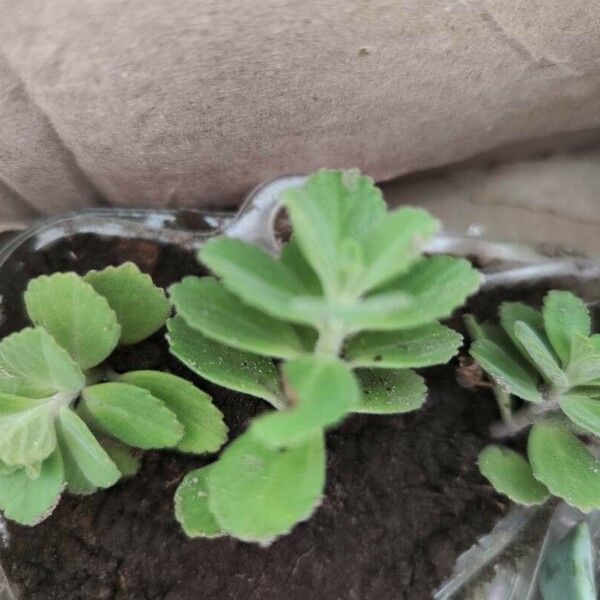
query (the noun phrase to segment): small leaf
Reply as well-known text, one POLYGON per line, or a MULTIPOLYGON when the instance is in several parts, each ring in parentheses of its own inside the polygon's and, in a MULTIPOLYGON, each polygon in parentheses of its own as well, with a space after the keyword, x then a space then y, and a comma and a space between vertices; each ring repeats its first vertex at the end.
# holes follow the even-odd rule
POLYGON ((225 288, 222 283, 211 277, 187 277, 170 288, 170 293, 178 314, 182 316, 188 325, 214 340, 241 350, 266 356, 290 359, 304 352, 304 345, 292 325, 272 317, 245 304, 225 288))
POLYGON ((108 455, 115 464, 121 473, 123 477, 129 478, 137 474, 141 465, 141 461, 139 455, 139 451, 137 452, 133 449, 127 446, 109 438, 103 438, 101 443, 108 455))
POLYGON ((488 372, 503 389, 525 400, 536 403, 542 402, 543 398, 537 387, 538 383, 523 366, 499 346, 490 340, 485 339, 477 341, 471 346, 470 353, 483 369, 488 372))
POLYGON ((112 486, 121 476, 120 472, 101 446, 82 419, 70 409, 64 407, 60 409, 58 422, 57 433, 61 451, 65 463, 72 472, 76 469, 92 486, 105 488, 112 486))
POLYGON ((427 396, 427 389, 422 377, 410 370, 361 369, 356 372, 363 392, 361 402, 354 410, 354 412, 372 414, 397 414, 410 412, 421 407, 427 396))
POLYGON ((543 503, 550 496, 546 487, 534 478, 531 466, 521 455, 505 447, 494 445, 489 445, 479 454, 479 467, 482 474, 494 487, 497 491, 504 494, 517 503, 529 506, 543 503))
POLYGON ((278 374, 272 361, 264 357, 237 350, 208 338, 188 326, 182 317, 174 317, 167 322, 169 344, 171 353, 190 369, 207 380, 227 388, 264 399, 277 408, 281 407, 281 394, 278 374))
POLYGON ((347 359, 351 361, 354 367, 396 368, 415 368, 447 363, 457 353, 462 341, 462 336, 456 332, 438 323, 434 322, 412 329, 384 332, 364 332, 353 337, 348 344, 346 351, 347 359))
POLYGON ((12 394, 36 398, 48 397, 58 392, 77 392, 82 388, 85 382, 85 378, 80 368, 43 328, 26 328, 3 339, 0 343, 0 378, 8 377, 12 384, 12 394))
POLYGON ((298 323, 313 325, 314 316, 309 309, 295 305, 295 300, 304 296, 316 301, 317 297, 311 296, 304 286, 282 262, 272 257, 259 247, 234 239, 220 237, 208 241, 200 251, 200 260, 220 277, 225 287, 246 303, 274 317, 298 323))
POLYGON ((54 423, 54 417, 51 406, 47 403, 38 406, 0 417, 0 459, 6 466, 25 466, 44 461, 54 450, 56 446, 56 439, 54 423))
POLYGON ((561 390, 569 389, 569 381, 565 373, 563 372, 544 338, 523 321, 517 321, 514 326, 515 335, 524 348, 527 354, 538 368, 544 379, 555 387, 561 390))
POLYGON ((47 403, 48 399, 33 399, 0 392, 0 418, 5 415, 9 415, 31 409, 35 408, 47 403))
POLYGON ((23 525, 34 526, 48 517, 57 505, 64 487, 64 472, 60 452, 56 451, 45 460, 37 478, 31 479, 26 473, 24 469, 20 469, 9 475, 0 475, 0 505, 5 517, 23 525))
POLYGON ((570 357, 567 369, 567 376, 572 386, 578 386, 583 384, 594 385, 596 380, 600 377, 600 350, 596 348, 591 338, 575 334, 571 340, 570 357))
POLYGON ((208 476, 208 507, 223 531, 244 541, 251 541, 268 544, 276 537, 290 531, 296 523, 308 518, 320 501, 325 482, 325 450, 323 434, 318 434, 299 445, 284 449, 272 449, 260 443, 254 436, 247 433, 239 437, 226 448, 218 462, 214 463, 208 476))
POLYGON ((529 435, 528 446, 528 453, 534 476, 548 488, 551 493, 562 498, 573 506, 583 511, 589 511, 600 507, 600 461, 594 457, 582 442, 565 428, 556 424, 544 423, 534 425, 529 435))
POLYGON ((121 327, 119 343, 123 345, 135 344, 145 339, 160 329, 165 323, 171 312, 171 306, 163 290, 155 285, 149 275, 141 272, 139 268, 132 262, 127 262, 117 267, 110 266, 100 271, 91 271, 84 278, 99 294, 105 298, 116 314, 117 320, 121 327))
POLYGON ((106 359, 116 347, 121 331, 116 315, 105 298, 96 292, 94 288, 74 273, 57 273, 50 276, 40 276, 30 282, 24 296, 28 314, 32 321, 50 333, 56 340, 84 370, 94 367, 106 359))
POLYGON ((589 336, 591 331, 591 319, 585 303, 579 298, 570 292, 553 290, 548 293, 544 299, 543 314, 545 330, 552 346, 564 365, 569 364, 572 338, 576 335, 589 336))
POLYGON ((120 382, 136 386, 144 389, 163 402, 175 415, 184 428, 184 434, 176 446, 180 451, 195 453, 216 452, 226 442, 228 429, 223 420, 223 415, 212 402, 211 397, 188 381, 184 379, 171 374, 155 371, 135 371, 123 375, 119 378, 120 382))
POLYGON ((514 345, 525 357, 529 358, 525 348, 515 334, 515 322, 520 321, 525 323, 538 334, 542 334, 544 330, 543 318, 541 312, 526 304, 519 302, 503 302, 500 307, 500 323, 505 332, 509 337, 514 345))
POLYGON ((148 390, 129 384, 112 382, 99 384, 84 388, 82 395, 83 403, 82 409, 91 416, 100 429, 126 444, 143 449, 175 447, 183 436, 184 429, 174 413, 159 399, 153 396, 148 390))
POLYGON ((569 394, 561 397, 559 404, 561 409, 569 418, 573 423, 595 435, 600 436, 600 400, 587 397, 587 396, 575 394, 569 394))
POLYGON ((324 293, 319 278, 304 256, 297 241, 296 237, 292 234, 289 241, 282 246, 281 255, 281 262, 287 269, 291 273, 295 276, 297 280, 302 282, 303 286, 311 295, 320 296, 324 293))
POLYGON ((214 538, 224 535, 209 508, 208 501, 208 486, 207 477, 213 466, 207 466, 188 473, 181 482, 175 494, 175 515, 177 520, 181 525, 185 533, 190 537, 197 537, 214 538))
POLYGON ((315 436, 322 429, 336 424, 359 403, 361 392, 352 371, 339 359, 316 355, 299 358, 286 364, 284 368, 284 375, 294 402, 290 408, 261 416, 252 423, 250 430, 253 435, 269 446, 277 447, 293 445, 315 436))

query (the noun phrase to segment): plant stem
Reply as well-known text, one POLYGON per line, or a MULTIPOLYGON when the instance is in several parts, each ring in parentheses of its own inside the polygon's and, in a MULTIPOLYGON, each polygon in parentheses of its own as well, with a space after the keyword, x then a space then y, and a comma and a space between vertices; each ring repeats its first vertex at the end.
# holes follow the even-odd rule
POLYGON ((342 322, 332 320, 326 322, 323 327, 319 329, 319 335, 315 349, 315 354, 324 354, 339 357, 346 334, 345 328, 342 322))
POLYGON ((502 422, 494 423, 490 428, 491 435, 495 438, 501 438, 513 436, 532 425, 541 417, 546 416, 550 413, 556 411, 559 407, 558 400, 549 400, 540 404, 536 404, 520 410, 515 413, 509 422, 502 422))

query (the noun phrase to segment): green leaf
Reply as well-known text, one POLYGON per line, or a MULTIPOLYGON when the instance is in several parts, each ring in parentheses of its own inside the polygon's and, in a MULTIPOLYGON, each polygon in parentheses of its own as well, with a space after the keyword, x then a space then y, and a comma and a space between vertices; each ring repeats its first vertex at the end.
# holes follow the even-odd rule
POLYGON ((565 428, 556 424, 544 423, 534 425, 529 435, 528 446, 528 453, 534 476, 548 488, 551 493, 562 498, 573 506, 583 511, 589 511, 600 507, 600 461, 594 457, 582 442, 565 428))
POLYGON ((546 381, 555 387, 561 390, 569 389, 569 381, 566 375, 562 370, 542 334, 539 334, 523 321, 517 321, 514 325, 514 332, 516 337, 525 349, 527 354, 538 368, 540 372, 546 381))
POLYGON ((235 239, 220 237, 208 241, 200 251, 200 260, 221 278, 225 287, 246 303, 277 318, 303 324, 313 325, 314 315, 308 309, 296 304, 297 298, 305 297, 317 301, 296 277, 281 261, 274 258, 258 247, 235 239))
POLYGON ((299 445, 284 449, 272 449, 260 443, 254 436, 246 432, 227 447, 208 475, 208 507, 223 531, 242 540, 268 544, 276 537, 290 531, 295 524, 308 518, 321 500, 325 482, 325 453, 324 438, 321 433, 299 445))
POLYGON ((462 341, 462 336, 456 332, 438 323, 434 322, 412 329, 384 332, 364 332, 353 337, 349 342, 346 349, 346 356, 354 367, 400 368, 415 368, 447 363, 457 353, 462 341))
POLYGON ((81 418, 69 408, 61 407, 59 414, 57 433, 61 451, 65 464, 65 468, 68 474, 77 470, 86 481, 91 485, 104 488, 112 486, 122 475, 81 418))
POLYGON ((94 288, 74 273, 57 273, 50 276, 40 276, 30 282, 24 296, 27 311, 32 321, 50 333, 56 340, 84 370, 94 367, 106 359, 116 347, 121 331, 116 315, 105 298, 96 292, 94 288))
POLYGON ((600 351, 594 344, 592 338, 587 337, 575 334, 571 340, 570 357, 569 363, 567 369, 567 376, 572 386, 578 386, 583 384, 594 385, 596 380, 600 377, 600 351))
POLYGON ((302 282, 303 286, 311 295, 318 296, 322 296, 323 292, 323 288, 317 275, 304 256, 297 241, 296 237, 292 234, 289 241, 282 246, 281 255, 281 263, 286 267, 289 272, 295 276, 298 281, 302 282))
POLYGON ((31 409, 35 408, 47 403, 48 399, 33 399, 6 393, 0 392, 0 418, 5 415, 9 415, 31 409))
POLYGON ((102 431, 131 446, 146 449, 175 447, 183 437, 184 429, 174 413, 168 409, 163 401, 155 397, 146 389, 124 383, 109 382, 86 387, 82 394, 83 404, 82 409, 89 414, 102 431))
POLYGON ((427 396, 427 389, 422 377, 410 370, 361 369, 356 372, 363 392, 361 403, 355 408, 353 412, 376 414, 396 414, 410 412, 421 407, 427 396))
POLYGON ((570 292, 553 290, 546 295, 544 300, 543 313, 544 324, 546 333, 555 351, 562 361, 562 365, 567 365, 570 359, 571 347, 571 340, 575 335, 584 336, 589 336, 591 331, 591 319, 585 303, 579 298, 570 292))
POLYGON ((361 393, 357 382, 351 370, 339 359, 316 355, 299 358, 286 364, 283 371, 293 402, 291 408, 260 416, 252 424, 250 430, 252 434, 268 446, 278 447, 296 444, 314 436, 322 429, 336 424, 359 403, 361 393))
POLYGON ((190 472, 184 477, 175 494, 175 515, 177 520, 181 525, 185 533, 190 537, 197 537, 214 538, 224 535, 209 508, 208 501, 208 476, 213 466, 208 466, 190 472))
POLYGON ((245 304, 225 288, 222 283, 211 277, 187 277, 170 288, 170 293, 178 314, 182 316, 188 325, 210 338, 238 349, 266 356, 290 359, 304 352, 304 344, 291 324, 272 317, 245 304))
POLYGON ((439 222, 435 219, 425 210, 416 208, 403 208, 387 214, 384 218, 379 220, 368 233, 364 241, 365 261, 365 276, 361 284, 362 290, 370 290, 405 272, 419 256, 423 246, 439 229, 439 222))
POLYGON ((521 455, 505 447, 490 445, 483 449, 479 456, 479 467, 482 474, 494 487, 497 491, 504 494, 517 503, 529 506, 543 503, 550 496, 546 487, 534 478, 531 466, 521 455))
POLYGON ((305 257, 319 277, 324 289, 329 291, 338 290, 346 283, 347 275, 354 270, 348 268, 348 256, 365 238, 368 232, 386 214, 386 206, 380 190, 375 186, 372 179, 362 176, 357 171, 333 171, 323 170, 309 177, 303 187, 285 190, 282 195, 282 199, 292 221, 295 237, 305 257))
POLYGON ((167 322, 169 344, 171 353, 190 369, 204 378, 221 386, 264 399, 277 408, 282 405, 278 374, 272 361, 264 357, 240 351, 210 339, 188 326, 182 317, 174 317, 167 322))
POLYGON ((515 322, 520 321, 525 323, 538 334, 543 334, 543 318, 541 312, 521 302, 503 302, 500 307, 500 324, 515 346, 524 356, 528 358, 526 350, 515 334, 515 322))
POLYGON ((527 370, 502 348, 490 340, 485 339, 477 341, 471 346, 470 353, 483 369, 488 372, 503 389, 525 400, 536 403, 542 402, 543 398, 538 389, 538 381, 530 375, 527 370))
POLYGON ((587 397, 587 396, 575 394, 569 394, 561 397, 559 404, 561 409, 569 418, 573 423, 595 435, 600 436, 600 400, 587 397))
POLYGON ((132 477, 137 474, 141 465, 141 461, 139 455, 139 451, 137 452, 133 449, 116 441, 109 438, 105 438, 101 440, 101 444, 110 458, 115 464, 121 473, 123 477, 132 477))
POLYGON ((366 301, 383 300, 391 294, 403 293, 408 295, 411 301, 406 307, 397 308, 390 306, 389 310, 381 310, 379 318, 372 318, 362 324, 365 328, 381 330, 412 328, 449 316, 455 309, 463 304, 467 298, 477 290, 481 282, 481 276, 468 261, 448 256, 436 256, 416 261, 407 273, 395 279, 373 295, 367 297, 366 301))
POLYGON ((7 467, 18 466, 25 466, 45 460, 54 450, 56 446, 56 438, 52 408, 48 403, 14 413, 0 416, 0 459, 7 467))
POLYGON ((163 289, 155 286, 150 275, 141 272, 139 268, 132 262, 127 262, 117 267, 110 266, 100 271, 91 271, 84 278, 98 293, 106 299, 116 315, 121 328, 119 343, 123 345, 135 344, 145 339, 160 329, 165 323, 171 312, 171 307, 163 289))
POLYGON ((33 398, 39 398, 48 397, 58 392, 77 392, 82 388, 85 382, 85 378, 80 368, 43 328, 26 328, 3 339, 0 343, 0 377, 9 379, 12 383, 12 393, 33 398))
POLYGON ((0 475, 0 505, 5 517, 23 525, 33 526, 39 523, 49 516, 57 505, 64 487, 64 472, 60 452, 56 451, 45 460, 41 468, 39 476, 34 479, 30 478, 24 469, 20 469, 9 475, 0 475))
POLYGON ((223 420, 223 415, 212 402, 211 397, 188 381, 175 375, 156 371, 135 371, 123 375, 119 378, 120 382, 136 386, 144 389, 163 402, 165 406, 173 412, 184 428, 184 434, 176 446, 180 451, 194 453, 216 452, 226 440, 228 429, 223 420))

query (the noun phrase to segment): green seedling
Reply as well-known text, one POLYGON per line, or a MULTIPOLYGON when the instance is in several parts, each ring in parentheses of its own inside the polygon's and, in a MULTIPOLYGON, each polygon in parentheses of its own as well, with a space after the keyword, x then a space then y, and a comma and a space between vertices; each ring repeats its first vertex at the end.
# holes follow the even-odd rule
POLYGON ((242 540, 266 544, 309 517, 322 498, 325 480, 325 430, 340 423, 350 413, 395 414, 419 409, 426 397, 425 381, 413 369, 447 362, 458 351, 462 336, 438 323, 478 289, 481 276, 467 261, 446 256, 422 257, 423 245, 436 233, 439 223, 423 210, 408 207, 389 212, 379 190, 371 180, 353 171, 321 171, 310 177, 303 188, 286 190, 281 197, 294 231, 276 258, 254 245, 223 237, 210 240, 200 251, 199 258, 216 276, 189 277, 169 290, 178 315, 167 323, 171 352, 196 373, 219 385, 263 399, 274 407, 253 420, 246 431, 228 446, 215 463, 187 475, 176 493, 176 515, 188 535, 210 537, 229 535, 242 540))
POLYGON ((0 342, 0 508, 7 518, 26 525, 34 525, 47 517, 57 504, 64 489, 74 494, 86 494, 114 485, 121 477, 134 475, 139 466, 138 449, 175 448, 183 452, 200 453, 215 451, 224 443, 227 431, 220 412, 213 406, 210 397, 187 381, 168 373, 149 371, 139 371, 118 375, 102 365, 118 345, 135 344, 159 330, 171 313, 171 306, 164 293, 131 262, 80 277, 74 273, 59 273, 31 280, 24 297, 27 312, 34 326, 10 335, 0 342))
POLYGON ((600 437, 600 335, 591 333, 591 320, 585 302, 567 291, 551 291, 546 295, 541 312, 519 302, 503 303, 500 309, 500 325, 477 323, 473 317, 467 317, 467 327, 474 342, 471 347, 471 355, 490 377, 505 420, 492 430, 497 437, 507 437, 528 429, 527 459, 513 450, 495 444, 485 448, 478 459, 481 471, 497 490, 519 503, 529 505, 543 503, 551 494, 584 511, 600 508, 600 461, 586 443, 600 437), (524 407, 515 407, 517 399, 524 401, 524 407))

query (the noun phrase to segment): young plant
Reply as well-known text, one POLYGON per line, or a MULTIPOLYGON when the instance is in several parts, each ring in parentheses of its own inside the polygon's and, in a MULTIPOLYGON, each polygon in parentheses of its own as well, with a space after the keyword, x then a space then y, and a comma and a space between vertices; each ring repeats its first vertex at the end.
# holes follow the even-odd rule
POLYGON ((490 377, 505 421, 492 431, 499 437, 511 436, 529 428, 527 448, 528 460, 513 450, 494 444, 485 448, 478 459, 481 471, 497 490, 519 503, 529 505, 544 502, 552 493, 585 512, 600 507, 600 462, 585 442, 600 437, 600 335, 591 333, 591 318, 584 302, 573 294, 565 291, 551 291, 546 295, 541 312, 519 302, 505 302, 500 309, 500 325, 478 324, 473 317, 467 317, 467 326, 474 341, 470 351, 472 356, 490 377), (515 410, 513 396, 523 401, 526 405, 515 410))
POLYGON ((211 537, 227 534, 243 540, 266 544, 312 514, 323 493, 325 480, 325 430, 341 422, 350 413, 393 414, 415 410, 425 401, 426 389, 422 378, 413 369, 447 362, 458 350, 462 337, 436 321, 447 316, 479 287, 480 277, 467 261, 446 256, 422 257, 422 247, 437 231, 439 223, 423 210, 406 207, 389 213, 378 187, 355 171, 319 171, 300 189, 287 189, 282 198, 294 229, 290 240, 283 245, 280 256, 274 257, 256 246, 224 237, 213 239, 202 248, 198 257, 217 277, 189 277, 169 290, 178 315, 167 323, 172 353, 191 369, 216 384, 264 399, 275 408, 253 420, 247 431, 230 444, 215 463, 186 475, 176 494, 176 515, 188 535, 211 537))
POLYGON ((59 273, 31 280, 24 297, 27 312, 34 326, 8 336, 0 344, 0 508, 8 518, 25 525, 34 525, 47 517, 57 504, 64 489, 76 494, 86 494, 114 485, 121 477, 134 475, 140 463, 133 449, 174 448, 184 452, 200 453, 216 451, 225 440, 227 431, 220 412, 213 406, 210 397, 185 380, 170 374, 153 371, 139 371, 118 375, 101 365, 119 345, 136 344, 161 328, 172 311, 164 292, 131 262, 91 273, 82 278, 74 273, 59 273))

